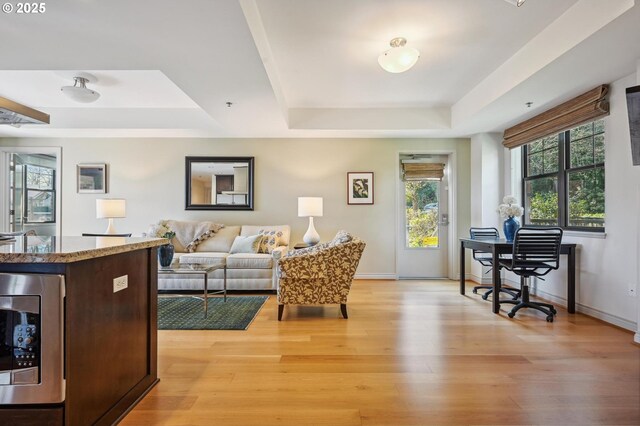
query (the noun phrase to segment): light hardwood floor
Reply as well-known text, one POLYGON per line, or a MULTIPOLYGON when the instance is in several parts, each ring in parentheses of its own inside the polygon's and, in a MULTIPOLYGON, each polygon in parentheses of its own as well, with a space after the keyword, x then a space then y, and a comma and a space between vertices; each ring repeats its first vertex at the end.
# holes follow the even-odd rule
POLYGON ((368 425, 527 424, 559 425, 616 424, 640 425, 640 346, 633 344, 632 334, 580 314, 570 315, 560 308, 555 323, 546 323, 543 314, 525 310, 512 319, 506 317, 507 304, 499 316, 491 313, 490 303, 471 293, 471 281, 466 296, 458 295, 456 281, 355 281, 349 299, 349 320, 340 319, 339 306, 286 308, 282 323, 277 321, 276 297, 272 295, 247 331, 159 331, 159 368, 161 381, 124 421, 121 425, 368 425))

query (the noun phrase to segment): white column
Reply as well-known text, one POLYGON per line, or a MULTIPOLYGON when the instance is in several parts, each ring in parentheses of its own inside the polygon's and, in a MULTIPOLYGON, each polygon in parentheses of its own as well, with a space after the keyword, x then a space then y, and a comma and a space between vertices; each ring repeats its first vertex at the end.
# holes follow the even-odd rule
MULTIPOLYGON (((499 231, 502 227, 496 210, 504 194, 505 180, 505 151, 502 142, 502 134, 494 133, 484 133, 471 136, 471 226, 484 227, 496 227, 499 231)), ((485 276, 482 266, 477 262, 471 262, 470 270, 474 280, 481 280, 485 276)))
POLYGON ((211 176, 210 203, 208 204, 214 205, 218 204, 217 203, 217 178, 216 174, 211 176))
POLYGON ((234 181, 233 192, 240 192, 244 193, 248 192, 248 166, 242 166, 240 167, 234 167, 234 181))

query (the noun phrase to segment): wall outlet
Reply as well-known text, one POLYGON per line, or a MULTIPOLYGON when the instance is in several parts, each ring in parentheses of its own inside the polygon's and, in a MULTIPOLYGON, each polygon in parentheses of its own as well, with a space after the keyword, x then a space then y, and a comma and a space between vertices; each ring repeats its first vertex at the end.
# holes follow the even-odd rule
POLYGON ((629 283, 628 288, 628 292, 629 296, 634 297, 636 297, 637 294, 636 287, 635 283, 629 283))
POLYGON ((128 288, 128 275, 124 275, 113 279, 113 292, 115 293, 124 289, 128 288))

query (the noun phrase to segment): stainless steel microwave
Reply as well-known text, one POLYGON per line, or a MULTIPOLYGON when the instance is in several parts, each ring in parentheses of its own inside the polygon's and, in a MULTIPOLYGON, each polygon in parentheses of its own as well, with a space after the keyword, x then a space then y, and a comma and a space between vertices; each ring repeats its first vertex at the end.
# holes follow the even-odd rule
POLYGON ((65 292, 64 277, 60 275, 0 273, 0 405, 60 403, 64 401, 65 391, 64 362, 64 302, 65 292))

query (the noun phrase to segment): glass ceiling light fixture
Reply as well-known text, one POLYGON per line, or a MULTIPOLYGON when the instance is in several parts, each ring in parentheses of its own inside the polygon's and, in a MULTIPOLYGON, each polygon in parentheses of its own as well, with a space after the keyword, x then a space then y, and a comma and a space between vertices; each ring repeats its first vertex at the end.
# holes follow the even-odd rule
POLYGON ((420 52, 414 48, 406 46, 407 39, 400 37, 398 37, 391 40, 390 43, 391 49, 384 52, 378 57, 378 61, 381 67, 386 71, 392 73, 399 73, 407 71, 414 66, 420 56, 420 52))
POLYGON ((72 100, 82 103, 91 103, 97 101, 100 97, 100 93, 97 92, 86 87, 86 83, 94 83, 98 80, 93 75, 86 73, 78 73, 74 78, 74 86, 65 86, 61 87, 61 91, 72 100))

